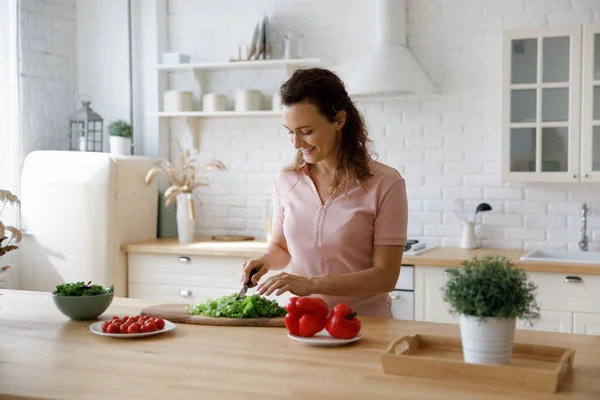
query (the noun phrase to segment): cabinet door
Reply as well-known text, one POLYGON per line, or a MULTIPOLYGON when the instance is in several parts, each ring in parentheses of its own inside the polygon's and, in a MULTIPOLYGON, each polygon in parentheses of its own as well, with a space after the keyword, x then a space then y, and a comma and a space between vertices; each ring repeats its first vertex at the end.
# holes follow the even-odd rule
POLYGON ((454 316, 448 311, 449 307, 443 300, 441 288, 447 280, 446 268, 442 267, 425 267, 417 266, 415 269, 415 320, 420 321, 448 323, 459 323, 459 318, 454 316))
POLYGON ((389 297, 391 298, 391 307, 392 315, 394 319, 405 320, 414 320, 414 293, 411 291, 395 290, 389 293, 389 297))
POLYGON ((567 333, 573 333, 573 326, 572 322, 573 316, 572 312, 564 311, 545 310, 541 309, 538 317, 532 320, 532 326, 527 321, 519 319, 517 325, 517 329, 554 332, 567 333))
POLYGON ((579 180, 580 113, 581 57, 581 26, 514 30, 506 31, 503 37, 503 112, 502 179, 507 182, 562 182, 579 180))
POLYGON ((576 313, 574 315, 574 333, 577 334, 600 335, 600 314, 576 313))
POLYGON ((582 180, 586 182, 600 182, 600 24, 586 25, 584 29, 583 48, 583 55, 582 60, 583 64, 582 89, 582 124, 581 129, 582 135, 581 158, 582 180))

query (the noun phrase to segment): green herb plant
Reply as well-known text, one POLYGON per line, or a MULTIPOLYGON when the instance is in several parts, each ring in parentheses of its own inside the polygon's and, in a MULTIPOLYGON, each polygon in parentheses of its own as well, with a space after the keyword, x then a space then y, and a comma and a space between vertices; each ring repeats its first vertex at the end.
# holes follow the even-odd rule
POLYGON ((234 294, 208 300, 202 303, 186 306, 186 313, 193 315, 201 315, 213 317, 225 317, 241 319, 246 318, 269 318, 282 316, 286 316, 286 310, 275 301, 258 295, 247 296, 240 300, 236 300, 237 294, 234 294))
POLYGON ((444 301, 449 305, 451 314, 476 317, 481 323, 486 318, 508 319, 516 317, 521 318, 532 324, 531 319, 533 314, 539 311, 539 306, 536 301, 537 286, 529 279, 528 274, 509 259, 500 255, 490 255, 483 257, 475 257, 471 260, 463 262, 463 268, 447 269, 450 277, 442 288, 444 301))
POLYGON ((116 136, 126 138, 132 138, 133 130, 131 125, 127 122, 123 120, 118 120, 110 123, 107 127, 108 132, 110 136, 116 136))
POLYGON ((99 285, 92 285, 91 280, 86 284, 83 282, 78 282, 66 283, 57 285, 52 294, 59 296, 93 296, 106 294, 114 292, 114 285, 111 285, 109 289, 99 285))

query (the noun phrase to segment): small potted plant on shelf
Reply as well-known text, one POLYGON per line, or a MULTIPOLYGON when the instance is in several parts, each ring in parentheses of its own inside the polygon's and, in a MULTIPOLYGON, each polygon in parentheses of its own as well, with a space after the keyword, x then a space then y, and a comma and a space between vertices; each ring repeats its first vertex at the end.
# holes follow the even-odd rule
POLYGON ((539 312, 539 307, 536 301, 537 286, 530 280, 528 274, 509 259, 500 255, 489 255, 484 257, 475 257, 471 260, 463 262, 463 268, 449 269, 450 277, 442 288, 444 302, 448 303, 451 314, 460 316, 460 328, 464 359, 466 363, 510 365, 517 318, 522 318, 531 323, 531 318, 539 312))
MULTIPOLYGON (((11 267, 11 265, 5 265, 2 259, 5 254, 18 249, 17 244, 21 242, 22 238, 22 235, 20 230, 13 226, 5 226, 3 222, 0 219, 0 279, 8 273, 8 271, 11 267)), ((9 191, 0 189, 0 218, 7 205, 15 206, 19 206, 20 202, 17 196, 9 191)))
MULTIPOLYGON (((147 184, 151 183, 154 178, 162 172, 169 178, 170 186, 164 191, 165 207, 169 207, 175 200, 177 205, 176 216, 178 239, 180 243, 188 243, 193 241, 195 220, 196 219, 194 203, 192 195, 194 190, 201 186, 210 186, 210 181, 209 177, 203 174, 198 174, 196 167, 196 159, 191 157, 191 152, 188 150, 184 151, 178 141, 180 156, 174 164, 166 160, 162 159, 158 161, 157 165, 149 170, 145 178, 147 184)), ((200 167, 202 171, 213 170, 225 170, 226 166, 220 161, 214 160, 200 167)))
POLYGON ((109 135, 110 147, 110 154, 118 154, 127 155, 131 154, 131 141, 133 133, 132 126, 127 122, 123 120, 118 120, 110 123, 107 127, 109 135))

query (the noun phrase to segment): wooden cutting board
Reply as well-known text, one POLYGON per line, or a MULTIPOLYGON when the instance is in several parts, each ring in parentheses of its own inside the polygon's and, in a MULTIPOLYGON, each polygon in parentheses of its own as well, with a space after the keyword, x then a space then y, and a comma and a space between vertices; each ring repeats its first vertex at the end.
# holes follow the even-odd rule
POLYGON ((181 323, 205 325, 236 326, 276 327, 285 327, 284 317, 268 318, 250 318, 242 319, 219 317, 213 317, 187 314, 185 311, 186 304, 164 304, 152 306, 145 308, 141 311, 141 315, 149 315, 153 317, 159 317, 175 323, 181 323))

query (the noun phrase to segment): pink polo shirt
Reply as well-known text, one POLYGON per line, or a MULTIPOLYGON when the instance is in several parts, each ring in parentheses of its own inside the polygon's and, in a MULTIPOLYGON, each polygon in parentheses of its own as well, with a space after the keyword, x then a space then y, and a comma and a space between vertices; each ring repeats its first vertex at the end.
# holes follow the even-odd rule
MULTIPOLYGON (((360 271, 373 267, 373 245, 406 245, 408 211, 405 182, 397 170, 372 159, 369 165, 372 176, 364 182, 365 190, 355 182, 348 186, 347 196, 344 196, 344 183, 323 205, 306 166, 300 173, 280 171, 275 178, 272 232, 285 235, 291 257, 292 273, 307 277, 330 274, 340 274, 360 271)), ((391 318, 391 300, 386 292, 376 295, 349 297, 327 296, 319 295, 332 307, 343 302, 353 308, 359 315, 376 317, 391 318)))

